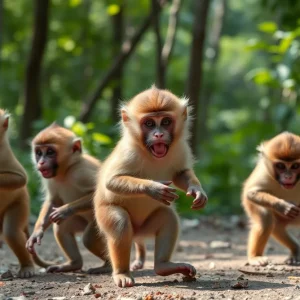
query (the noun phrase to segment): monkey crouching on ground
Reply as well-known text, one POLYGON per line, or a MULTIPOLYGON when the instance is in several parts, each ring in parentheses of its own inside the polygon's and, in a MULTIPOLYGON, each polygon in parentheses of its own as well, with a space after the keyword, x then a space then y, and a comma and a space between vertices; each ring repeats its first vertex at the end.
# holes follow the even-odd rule
POLYGON ((73 132, 56 124, 53 124, 36 135, 32 142, 32 158, 35 165, 41 176, 43 188, 45 192, 45 199, 33 232, 26 244, 28 251, 35 254, 34 244, 40 244, 45 231, 53 221, 54 236, 59 246, 65 255, 68 261, 62 264, 48 264, 47 272, 62 272, 75 271, 81 269, 83 264, 82 258, 74 235, 79 232, 83 232, 83 243, 89 251, 104 261, 104 266, 88 270, 89 273, 98 273, 109 272, 111 268, 107 258, 106 241, 103 235, 97 229, 93 214, 93 202, 92 200, 95 188, 96 175, 101 165, 99 161, 91 156, 82 153, 82 149, 81 140, 75 136, 73 132))
POLYGON ((178 217, 175 210, 171 205, 174 200, 178 198, 175 188, 171 187, 171 183, 183 190, 190 196, 195 198, 192 205, 192 209, 200 209, 204 207, 207 201, 207 197, 192 169, 193 161, 191 150, 188 144, 188 125, 190 119, 187 109, 187 100, 178 98, 168 91, 153 87, 137 95, 121 108, 122 120, 122 137, 113 151, 103 164, 98 176, 98 181, 94 201, 95 216, 100 229, 104 232, 107 238, 109 253, 113 270, 113 279, 117 286, 122 287, 133 286, 134 280, 130 272, 130 252, 133 239, 142 239, 149 236, 155 237, 155 255, 154 268, 156 273, 163 276, 180 273, 186 276, 195 276, 196 270, 192 265, 185 263, 174 263, 170 261, 178 236, 179 226, 178 217))
POLYGON ((289 249, 291 253, 289 257, 285 262, 289 265, 300 264, 300 250, 298 242, 287 231, 287 225, 294 225, 300 226, 300 186, 299 182, 300 174, 300 137, 288 132, 283 132, 272 139, 261 144, 258 148, 260 155, 259 159, 255 168, 244 184, 242 199, 243 205, 251 223, 251 228, 249 233, 248 248, 248 260, 250 265, 268 265, 268 258, 263 255, 266 244, 271 234, 278 241, 289 249))

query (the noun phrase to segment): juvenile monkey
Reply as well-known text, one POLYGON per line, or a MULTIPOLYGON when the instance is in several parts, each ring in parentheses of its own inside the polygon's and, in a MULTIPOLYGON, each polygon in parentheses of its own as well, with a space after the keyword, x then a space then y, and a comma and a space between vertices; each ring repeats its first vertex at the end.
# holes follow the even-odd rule
POLYGON ((200 209, 204 207, 207 201, 207 197, 192 169, 193 161, 191 150, 188 143, 188 126, 190 119, 187 108, 187 100, 178 98, 167 90, 160 90, 154 87, 139 94, 121 108, 122 122, 122 137, 113 151, 103 164, 98 176, 98 181, 94 201, 95 214, 98 225, 104 232, 108 241, 108 248, 113 270, 113 278, 116 285, 120 287, 134 286, 134 280, 129 270, 130 252, 133 238, 155 237, 155 255, 154 268, 156 273, 163 276, 179 273, 193 277, 197 272, 192 265, 184 263, 172 263, 170 259, 177 240, 179 228, 178 216, 171 204, 177 198, 176 189, 170 186, 171 183, 183 190, 190 196, 195 197, 191 209, 200 209))
POLYGON ((27 183, 27 176, 25 170, 16 158, 11 149, 7 132, 9 125, 9 116, 4 110, 0 109, 0 200, 0 232, 3 236, 5 241, 17 257, 20 264, 20 269, 17 275, 22 278, 27 278, 34 275, 34 266, 33 259, 37 263, 41 265, 42 261, 37 256, 31 257, 27 251, 25 245, 28 234, 29 205, 29 196, 26 185, 27 183))
POLYGON ((32 142, 32 158, 34 163, 42 178, 42 183, 45 194, 45 199, 33 232, 27 242, 26 246, 29 252, 35 253, 34 246, 36 242, 40 246, 44 232, 53 221, 54 235, 58 244, 68 260, 64 264, 48 265, 47 272, 63 272, 74 271, 82 268, 83 262, 75 237, 76 232, 83 232, 83 242, 86 248, 95 255, 104 261, 104 266, 99 268, 93 268, 88 271, 90 273, 99 273, 111 270, 107 257, 106 242, 104 237, 97 229, 93 214, 93 204, 92 200, 95 188, 96 175, 101 165, 99 161, 88 155, 82 153, 82 149, 81 140, 75 136, 73 132, 54 123, 36 135, 32 142))
POLYGON ((300 264, 300 250, 299 245, 293 237, 287 232, 286 227, 289 225, 300 225, 300 186, 299 182, 300 174, 300 137, 288 132, 283 132, 272 139, 261 144, 258 148, 260 155, 259 159, 255 168, 249 177, 245 182, 242 194, 242 201, 246 212, 251 222, 251 226, 248 243, 248 260, 251 265, 264 265, 268 264, 268 259, 263 254, 264 249, 268 240, 271 235, 290 250, 291 253, 285 264, 300 264))

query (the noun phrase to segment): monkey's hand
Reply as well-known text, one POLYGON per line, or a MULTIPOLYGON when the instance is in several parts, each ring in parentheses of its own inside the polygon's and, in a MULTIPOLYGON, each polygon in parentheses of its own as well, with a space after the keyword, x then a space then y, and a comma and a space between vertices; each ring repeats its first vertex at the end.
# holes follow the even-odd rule
POLYGON ((35 230, 29 238, 26 243, 26 247, 28 251, 32 254, 35 254, 35 251, 34 246, 36 242, 39 246, 41 243, 41 241, 43 237, 44 232, 43 229, 37 229, 39 230, 35 230))
POLYGON ((279 203, 274 206, 276 207, 274 207, 277 212, 285 218, 291 220, 292 220, 299 216, 300 214, 300 208, 297 206, 284 200, 280 201, 279 202, 279 203))
POLYGON ((51 221, 57 224, 61 223, 61 222, 73 214, 73 212, 69 205, 68 204, 58 207, 54 207, 53 206, 52 211, 49 216, 49 217, 51 221))
POLYGON ((176 189, 168 186, 173 182, 171 181, 163 181, 159 182, 153 181, 146 189, 146 194, 150 196, 152 198, 168 206, 176 199, 178 199, 179 196, 175 193, 176 189))
POLYGON ((191 208, 196 210, 199 209, 203 208, 206 204, 208 200, 208 198, 201 186, 197 186, 193 185, 195 186, 190 186, 188 187, 186 195, 194 197, 193 203, 191 207, 191 208))

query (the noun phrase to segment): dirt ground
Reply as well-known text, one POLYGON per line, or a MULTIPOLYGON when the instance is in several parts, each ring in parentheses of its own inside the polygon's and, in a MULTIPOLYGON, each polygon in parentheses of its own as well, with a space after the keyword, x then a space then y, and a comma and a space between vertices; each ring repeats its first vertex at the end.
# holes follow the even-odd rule
MULTIPOLYGON (((270 266, 256 268, 245 266, 246 258, 246 251, 247 229, 245 225, 245 220, 235 217, 228 219, 201 217, 198 223, 196 219, 188 223, 184 222, 179 244, 174 255, 174 261, 184 261, 193 264, 197 270, 196 280, 192 282, 185 282, 180 274, 166 277, 156 276, 153 270, 153 245, 151 241, 147 244, 147 261, 144 269, 133 273, 136 283, 134 287, 123 289, 115 286, 109 274, 105 275, 88 275, 84 273, 47 274, 44 269, 37 268, 37 275, 30 279, 20 279, 14 278, 8 281, 0 280, 0 299, 54 299, 58 300, 69 299, 121 299, 125 300, 136 299, 150 300, 159 299, 264 299, 300 299, 300 267, 289 267, 281 264, 287 255, 287 250, 272 240, 268 244, 266 252, 272 262, 270 266), (83 295, 84 287, 90 283, 95 288, 92 295, 83 295), (250 274, 243 274, 239 269, 245 272, 250 274)), ((49 230, 45 236, 39 249, 40 256, 48 260, 62 260, 63 258, 53 238, 51 230, 49 230)), ((15 276, 17 269, 17 261, 5 243, 0 250, 0 274, 9 269, 15 276)), ((84 259, 84 270, 96 266, 100 263, 97 258, 87 252, 82 246, 79 237, 79 241, 84 259)), ((299 231, 293 229, 294 234, 299 238, 299 231)))

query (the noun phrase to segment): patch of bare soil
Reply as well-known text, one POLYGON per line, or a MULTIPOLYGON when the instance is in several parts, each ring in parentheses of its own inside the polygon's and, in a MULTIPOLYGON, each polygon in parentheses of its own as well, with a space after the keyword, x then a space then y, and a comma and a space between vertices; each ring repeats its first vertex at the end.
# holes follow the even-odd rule
MULTIPOLYGON (((174 256, 174 261, 184 261, 193 264, 197 270, 196 281, 185 281, 181 275, 175 275, 166 277, 156 276, 153 270, 153 244, 150 240, 147 246, 147 260, 144 270, 133 272, 136 283, 134 287, 123 289, 115 286, 109 274, 103 275, 88 275, 84 273, 48 274, 37 267, 37 275, 30 279, 19 279, 15 277, 11 280, 0 279, 0 299, 55 299, 59 300, 70 299, 121 299, 125 300, 136 299, 146 300, 165 299, 256 299, 300 299, 300 267, 290 267, 282 264, 288 253, 284 248, 273 241, 269 242, 266 252, 272 262, 270 266, 257 268, 246 266, 246 244, 248 232, 244 221, 238 218, 224 219, 200 217, 201 221, 194 220, 194 222, 184 223, 180 241, 174 256)), ((50 229, 45 236, 38 250, 41 256, 48 260, 63 260, 50 229)), ((0 250, 0 274, 10 269, 15 276, 17 269, 17 261, 5 243, 0 250)), ((84 260, 84 270, 100 265, 100 261, 86 250, 78 238, 84 260)), ((296 237, 299 238, 299 231, 293 230, 296 237)))

